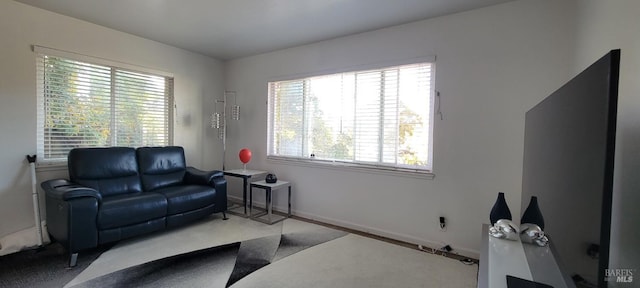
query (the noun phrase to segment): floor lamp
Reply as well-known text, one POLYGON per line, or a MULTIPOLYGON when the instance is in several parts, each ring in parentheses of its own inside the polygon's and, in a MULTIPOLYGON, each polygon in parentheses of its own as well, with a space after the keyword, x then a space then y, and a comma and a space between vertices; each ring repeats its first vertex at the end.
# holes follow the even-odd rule
POLYGON ((211 116, 211 127, 218 130, 218 138, 222 140, 223 148, 223 158, 222 171, 226 170, 225 164, 226 160, 226 140, 227 114, 227 104, 229 103, 229 99, 233 97, 233 102, 230 106, 231 114, 231 119, 236 121, 240 119, 240 108, 237 104, 237 99, 235 91, 225 91, 223 95, 223 100, 216 99, 215 103, 214 112, 211 116), (223 107, 220 110, 219 106, 223 107))

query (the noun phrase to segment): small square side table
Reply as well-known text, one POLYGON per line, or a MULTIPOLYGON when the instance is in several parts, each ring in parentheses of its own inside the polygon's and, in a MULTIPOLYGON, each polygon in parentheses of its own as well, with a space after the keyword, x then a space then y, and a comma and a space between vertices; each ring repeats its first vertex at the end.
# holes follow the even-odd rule
POLYGON ((247 195, 248 179, 260 177, 267 174, 267 171, 255 170, 234 169, 230 170, 223 171, 224 175, 229 176, 243 178, 243 201, 244 213, 240 212, 240 213, 228 208, 228 212, 231 214, 247 217, 248 216, 247 211, 247 195))
POLYGON ((250 184, 249 203, 249 214, 251 219, 268 224, 272 224, 283 220, 291 216, 291 182, 279 180, 275 183, 267 183, 263 180, 261 181, 253 182, 250 184), (276 215, 276 216, 273 215, 273 209, 272 192, 284 187, 288 187, 288 213, 285 217, 276 215), (266 195, 265 212, 259 213, 255 215, 253 213, 253 188, 260 188, 266 190, 266 195), (275 220, 273 219, 277 216, 280 219, 275 220), (266 216, 266 219, 261 218, 262 216, 266 216))

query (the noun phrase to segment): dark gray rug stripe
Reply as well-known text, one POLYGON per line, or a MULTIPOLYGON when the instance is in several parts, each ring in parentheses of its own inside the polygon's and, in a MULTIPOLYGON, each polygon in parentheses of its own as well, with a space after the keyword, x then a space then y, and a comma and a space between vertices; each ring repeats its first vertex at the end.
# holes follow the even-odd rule
POLYGON ((52 243, 40 249, 23 251, 7 255, 0 256, 0 287, 35 287, 33 288, 44 287, 49 288, 62 287, 77 276, 99 256, 105 251, 109 249, 112 245, 107 245, 79 253, 78 263, 77 266, 71 269, 68 268, 68 255, 64 248, 58 243, 52 243))
POLYGON ((322 228, 317 230, 304 232, 279 235, 255 239, 243 242, 239 251, 235 266, 233 271, 226 286, 229 287, 246 276, 258 270, 259 269, 286 257, 316 245, 342 237, 349 233, 332 229, 322 228))
POLYGON ((231 244, 210 248, 195 251, 168 257, 127 268, 89 280, 74 286, 74 288, 89 287, 152 287, 156 288, 165 287, 199 287, 209 287, 214 277, 227 277, 219 274, 219 271, 234 264, 240 245, 240 241, 231 244))
POLYGON ((272 263, 313 246, 333 240, 344 236, 348 234, 347 232, 329 229, 324 230, 311 231, 303 233, 296 233, 284 234, 282 235, 279 247, 272 261, 272 263))
POLYGON ((239 280, 253 272, 271 263, 271 261, 275 254, 280 242, 281 235, 275 235, 244 241, 241 244, 233 271, 226 285, 227 288, 239 280))

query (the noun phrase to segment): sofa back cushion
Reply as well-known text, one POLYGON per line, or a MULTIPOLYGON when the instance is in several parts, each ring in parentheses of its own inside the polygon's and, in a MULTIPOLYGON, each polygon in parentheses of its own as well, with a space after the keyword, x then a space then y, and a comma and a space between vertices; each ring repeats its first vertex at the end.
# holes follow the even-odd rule
POLYGON ((136 159, 135 149, 123 147, 112 147, 108 148, 77 148, 70 151, 68 157, 68 162, 69 176, 71 181, 97 190, 103 197, 123 194, 128 193, 140 193, 142 190, 136 159))
POLYGON ((166 147, 142 147, 137 149, 137 157, 144 191, 151 191, 165 187, 178 185, 182 183, 186 172, 186 165, 183 147, 171 146, 166 147))

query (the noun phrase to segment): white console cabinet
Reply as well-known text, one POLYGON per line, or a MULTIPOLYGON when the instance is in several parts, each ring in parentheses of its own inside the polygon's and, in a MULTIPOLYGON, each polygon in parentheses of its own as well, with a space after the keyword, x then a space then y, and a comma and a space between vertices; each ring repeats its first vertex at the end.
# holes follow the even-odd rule
POLYGON ((515 241, 490 237, 488 233, 489 224, 483 224, 482 231, 482 247, 479 264, 478 283, 478 288, 507 288, 506 276, 509 275, 549 285, 555 288, 575 288, 575 286, 569 277, 563 275, 561 267, 558 265, 553 252, 553 248, 549 246, 541 247, 535 245, 523 243, 519 240, 515 241))

